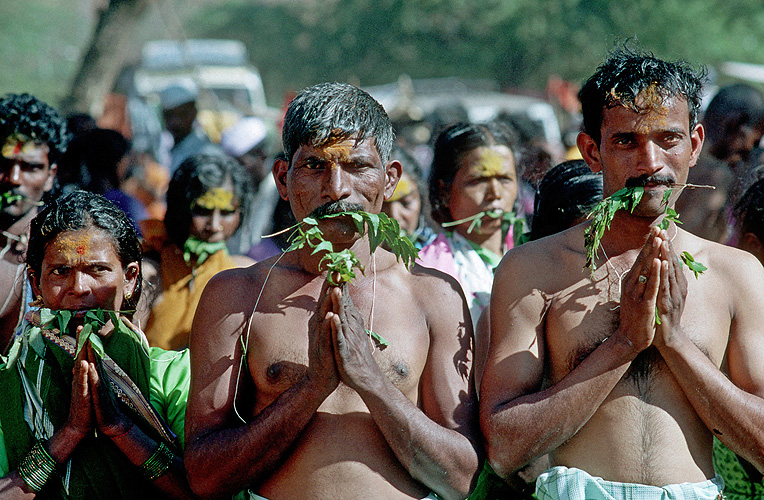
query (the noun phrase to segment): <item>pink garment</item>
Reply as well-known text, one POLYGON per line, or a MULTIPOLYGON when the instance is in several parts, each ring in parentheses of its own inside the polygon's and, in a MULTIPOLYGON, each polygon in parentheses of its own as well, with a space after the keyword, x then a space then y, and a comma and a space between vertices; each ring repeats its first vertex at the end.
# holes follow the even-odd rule
MULTIPOLYGON (((459 278, 458 269, 445 233, 440 233, 433 241, 421 249, 418 254, 417 263, 425 267, 432 268, 443 272, 453 277, 463 286, 459 278)), ((513 234, 513 228, 510 229, 505 239, 505 249, 508 250, 514 247, 513 234)))

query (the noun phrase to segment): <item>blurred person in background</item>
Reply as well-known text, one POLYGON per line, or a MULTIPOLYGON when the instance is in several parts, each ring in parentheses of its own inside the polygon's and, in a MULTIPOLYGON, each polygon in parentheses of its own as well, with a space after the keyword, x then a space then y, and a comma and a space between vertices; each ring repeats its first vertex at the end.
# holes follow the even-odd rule
POLYGON ((747 251, 756 256, 764 265, 764 178, 761 178, 746 190, 746 191, 736 205, 734 213, 735 217, 737 234, 737 247, 747 251))
POLYGON ((238 160, 247 171, 255 191, 247 219, 243 221, 240 228, 228 242, 228 247, 231 253, 245 255, 260 242, 261 237, 272 230, 274 211, 279 197, 275 182, 271 174, 271 163, 267 162, 270 155, 267 125, 262 119, 255 117, 245 117, 229 128, 223 131, 220 145, 224 152, 238 160))
POLYGON ((427 191, 421 168, 415 159, 404 149, 397 145, 393 145, 392 157, 400 161, 403 169, 400 179, 391 197, 383 203, 382 212, 398 221, 403 232, 412 241, 416 247, 420 249, 428 244, 436 237, 430 217, 429 201, 422 195, 427 191))
POLYGON ((764 132, 764 93, 747 84, 737 83, 721 88, 708 105, 702 120, 706 134, 704 145, 697 163, 689 172, 687 183, 714 186, 716 189, 685 189, 675 205, 684 229, 698 236, 725 244, 733 235, 732 209, 742 193, 747 171, 751 165, 750 158, 751 152, 758 145, 764 132))
POLYGON ((584 160, 571 160, 562 163, 549 170, 540 182, 536 195, 529 239, 534 240, 563 231, 586 220, 589 213, 597 203, 603 199, 602 175, 591 170, 584 160))
POLYGON ((187 345, 194 314, 204 287, 215 274, 226 269, 247 266, 255 262, 245 256, 230 256, 225 243, 233 235, 248 212, 251 189, 250 181, 243 167, 232 158, 220 155, 199 155, 187 158, 173 175, 167 194, 167 210, 163 224, 158 221, 145 221, 142 225, 146 250, 150 256, 158 257, 158 282, 155 287, 156 296, 149 299, 151 311, 145 331, 150 344, 167 349, 184 349, 187 345))
POLYGON ((518 179, 513 148, 512 131, 506 126, 498 123, 476 124, 461 122, 446 128, 436 139, 429 181, 429 196, 433 219, 441 225, 461 222, 448 228, 420 251, 418 260, 423 266, 438 269, 456 278, 462 286, 469 305, 474 325, 489 302, 494 269, 505 252, 513 246, 513 230, 504 223, 504 216, 514 213, 518 190, 518 179), (473 224, 474 218, 479 218, 479 224, 473 224))
POLYGON ((31 290, 24 275, 23 257, 27 247, 29 224, 42 204, 44 195, 53 191, 56 184, 57 164, 70 139, 65 120, 52 107, 28 94, 9 94, 0 100, 0 308, 0 352, 4 352, 12 334, 21 320, 31 298, 31 290))
POLYGON ((160 158, 160 163, 166 163, 169 167, 172 174, 185 159, 191 156, 201 154, 222 154, 221 149, 213 143, 196 121, 198 113, 197 100, 199 93, 197 85, 190 79, 180 79, 163 89, 159 95, 161 109, 166 131, 168 132, 172 139, 167 158, 160 158))
POLYGON ((131 143, 118 132, 106 129, 94 128, 78 134, 70 143, 66 152, 62 157, 59 167, 59 181, 62 185, 65 193, 77 189, 82 189, 93 193, 100 194, 114 203, 129 216, 136 226, 138 222, 148 217, 146 207, 138 200, 122 190, 122 184, 129 174, 132 158, 131 143))

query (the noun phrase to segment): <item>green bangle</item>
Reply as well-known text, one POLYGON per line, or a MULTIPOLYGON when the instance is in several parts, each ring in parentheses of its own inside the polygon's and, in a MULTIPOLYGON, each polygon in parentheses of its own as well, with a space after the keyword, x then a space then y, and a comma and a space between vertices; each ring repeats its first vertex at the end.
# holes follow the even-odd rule
POLYGON ((42 490, 49 478, 55 471, 57 464, 39 440, 32 448, 22 461, 17 470, 22 479, 32 491, 36 493, 42 490))
POLYGON ((141 465, 139 467, 143 476, 149 481, 153 481, 165 473, 172 463, 175 457, 171 450, 162 442, 161 442, 154 454, 141 465))

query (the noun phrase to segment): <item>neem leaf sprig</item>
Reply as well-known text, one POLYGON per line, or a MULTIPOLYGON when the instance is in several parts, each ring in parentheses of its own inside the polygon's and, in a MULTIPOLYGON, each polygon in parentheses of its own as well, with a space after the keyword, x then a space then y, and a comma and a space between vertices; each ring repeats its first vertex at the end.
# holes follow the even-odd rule
POLYGON ((21 195, 15 194, 11 191, 6 191, 0 194, 0 211, 7 207, 12 205, 16 202, 25 198, 21 195))
MULTIPOLYGON (((316 218, 306 217, 303 221, 292 227, 293 231, 289 238, 290 245, 285 252, 303 248, 307 246, 313 249, 311 256, 320 252, 325 252, 319 263, 319 267, 325 265, 328 272, 327 279, 335 287, 356 278, 355 268, 364 273, 364 268, 354 253, 349 248, 336 253, 330 240, 325 240, 316 218)), ((327 215, 321 218, 331 218, 347 216, 352 218, 359 233, 368 235, 371 255, 382 243, 386 245, 399 261, 402 261, 408 270, 418 255, 418 251, 407 237, 401 235, 401 231, 398 221, 383 214, 373 214, 361 211, 354 211, 327 215)), ((380 349, 386 348, 389 344, 387 340, 367 328, 366 333, 374 340, 380 349)))
MULTIPOLYGON (((147 348, 142 338, 121 321, 120 314, 125 314, 133 311, 114 311, 99 308, 85 311, 82 321, 83 328, 79 333, 75 358, 89 340, 94 349, 103 358, 105 353, 101 339, 95 332, 102 328, 110 319, 117 333, 133 337, 142 345, 147 348)), ((41 328, 57 328, 61 334, 67 332, 69 324, 78 312, 70 310, 53 310, 42 307, 40 314, 41 328)))
MULTIPOLYGON (((322 232, 318 226, 318 219, 311 217, 307 217, 293 227, 294 231, 289 238, 290 245, 285 252, 303 248, 307 246, 313 249, 311 256, 320 252, 326 252, 319 263, 319 267, 324 264, 329 272, 328 280, 332 285, 337 286, 356 277, 354 269, 358 269, 363 273, 364 269, 357 257, 349 248, 336 253, 330 240, 325 240, 322 232)), ((353 219, 359 234, 368 234, 371 255, 384 242, 398 260, 403 262, 408 270, 418 255, 418 251, 407 237, 402 236, 398 221, 382 213, 378 214, 373 214, 361 211, 354 211, 327 215, 321 218, 332 218, 348 216, 353 219)))
MULTIPOLYGON (((585 268, 590 268, 593 273, 596 268, 595 261, 597 257, 601 239, 607 229, 608 230, 615 214, 618 210, 623 209, 632 212, 639 203, 644 193, 644 187, 631 187, 622 189, 597 204, 588 215, 592 222, 584 234, 587 258, 585 268)), ((662 230, 667 230, 671 222, 678 224, 682 223, 679 219, 679 215, 669 204, 673 189, 668 187, 663 196, 664 211, 665 215, 659 226, 662 230)), ((695 260, 689 252, 684 251, 679 254, 680 262, 688 266, 697 279, 708 268, 701 263, 695 260)), ((679 187, 708 187, 712 186, 697 186, 688 184, 679 187)))
POLYGON ((619 210, 623 209, 632 212, 640 202, 644 193, 644 187, 628 187, 619 190, 601 201, 592 209, 587 218, 592 219, 592 223, 586 228, 584 235, 584 239, 586 254, 586 262, 584 268, 589 268, 593 274, 596 269, 595 259, 597 259, 600 246, 600 242, 606 230, 609 229, 615 214, 619 210))
POLYGON ((516 246, 526 242, 527 226, 525 218, 519 217, 513 212, 497 209, 495 210, 481 211, 471 216, 455 221, 440 223, 443 228, 457 226, 467 222, 471 222, 467 229, 468 234, 482 227, 482 221, 485 216, 495 219, 501 218, 502 241, 511 228, 513 228, 513 239, 516 246))

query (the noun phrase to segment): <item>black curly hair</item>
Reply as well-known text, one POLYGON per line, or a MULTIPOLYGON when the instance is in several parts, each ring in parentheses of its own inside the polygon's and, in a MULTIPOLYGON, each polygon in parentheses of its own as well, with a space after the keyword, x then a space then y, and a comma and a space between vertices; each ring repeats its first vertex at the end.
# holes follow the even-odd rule
POLYGON ((125 298, 123 309, 135 309, 141 294, 142 275, 141 270, 141 247, 138 235, 133 224, 126 214, 103 196, 88 192, 78 190, 57 199, 41 211, 31 222, 29 239, 26 258, 28 268, 39 278, 47 245, 59 234, 66 231, 76 231, 88 228, 96 228, 104 231, 112 237, 115 249, 123 268, 134 262, 138 263, 139 269, 135 290, 129 299, 125 298))
POLYGON ((44 143, 49 146, 48 159, 50 164, 56 163, 58 159, 66 150, 67 145, 71 137, 67 129, 66 120, 53 108, 44 102, 26 93, 21 94, 8 94, 0 100, 0 136, 4 139, 13 135, 18 134, 25 136, 37 142, 44 143))
POLYGON ((578 95, 582 104, 583 122, 583 130, 599 144, 601 137, 601 128, 604 110, 620 105, 638 112, 643 111, 636 105, 636 99, 643 90, 653 87, 661 100, 680 95, 687 103, 689 110, 689 120, 691 129, 697 124, 702 97, 701 92, 706 76, 706 68, 702 66, 696 69, 686 61, 681 60, 670 62, 659 59, 651 53, 630 47, 628 42, 610 52, 606 60, 584 84, 578 95))

